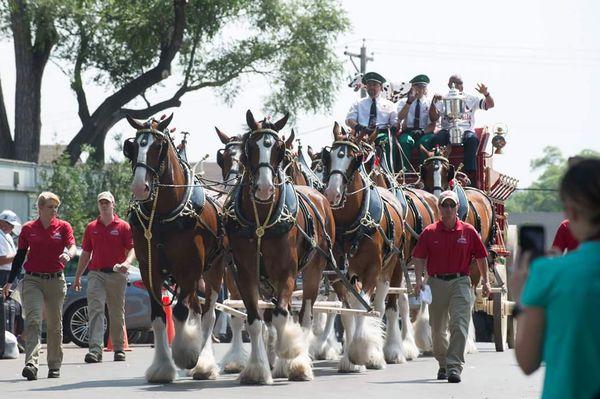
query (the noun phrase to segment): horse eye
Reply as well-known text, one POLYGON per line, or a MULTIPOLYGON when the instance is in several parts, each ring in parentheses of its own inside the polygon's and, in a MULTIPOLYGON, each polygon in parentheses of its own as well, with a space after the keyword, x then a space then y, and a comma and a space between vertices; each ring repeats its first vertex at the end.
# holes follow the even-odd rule
POLYGON ((346 155, 344 151, 339 151, 338 154, 338 158, 342 158, 346 155))
POLYGON ((268 148, 268 146, 269 148, 272 144, 271 140, 267 139, 266 138, 263 142, 264 146, 268 148))

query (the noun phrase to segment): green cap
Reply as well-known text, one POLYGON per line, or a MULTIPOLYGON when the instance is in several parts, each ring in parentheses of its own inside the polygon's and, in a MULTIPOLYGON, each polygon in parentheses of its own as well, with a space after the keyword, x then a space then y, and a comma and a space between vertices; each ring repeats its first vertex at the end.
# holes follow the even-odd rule
POLYGON ((421 74, 416 76, 412 79, 410 81, 411 84, 419 84, 426 85, 430 83, 430 80, 428 76, 423 74, 421 74))
POLYGON ((368 72, 366 73, 365 73, 362 79, 362 83, 365 84, 369 81, 375 81, 381 84, 385 83, 386 79, 382 76, 379 74, 375 72, 368 72))

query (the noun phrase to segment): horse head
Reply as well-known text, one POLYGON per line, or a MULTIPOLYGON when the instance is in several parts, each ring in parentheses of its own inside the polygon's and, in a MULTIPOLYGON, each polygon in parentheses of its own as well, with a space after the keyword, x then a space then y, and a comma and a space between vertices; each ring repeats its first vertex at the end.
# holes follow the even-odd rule
POLYGON ((245 169, 248 173, 255 199, 259 202, 270 202, 273 198, 275 191, 274 176, 278 175, 278 171, 285 155, 285 142, 279 137, 279 132, 285 125, 289 117, 289 113, 275 123, 271 123, 266 121, 257 122, 249 109, 246 115, 247 123, 251 131, 243 136, 241 161, 245 169))
POLYGON ((438 198, 441 192, 448 189, 449 183, 454 177, 455 173, 454 166, 450 164, 447 158, 441 155, 435 155, 426 159, 420 167, 421 180, 423 181, 425 190, 433 193, 438 198))
POLYGON ((135 137, 125 140, 123 147, 124 156, 131 161, 134 175, 132 186, 133 199, 137 201, 147 201, 151 199, 161 176, 165 171, 169 150, 169 146, 173 146, 171 139, 165 131, 172 119, 173 113, 168 118, 158 121, 151 119, 143 124, 127 115, 127 119, 130 125, 137 130, 135 137))
POLYGON ((342 129, 336 121, 333 130, 334 142, 330 148, 324 148, 322 152, 322 158, 324 169, 324 182, 326 186, 324 194, 333 208, 339 208, 344 205, 347 192, 347 186, 353 179, 355 174, 359 169, 363 161, 364 153, 362 149, 355 143, 356 137, 348 134, 342 129))
POLYGON ((225 144, 225 147, 217 151, 217 163, 221 169, 225 187, 230 186, 229 182, 237 178, 243 172, 243 166, 241 162, 242 146, 242 139, 241 135, 229 136, 216 127, 215 128, 216 132, 222 143, 225 144))

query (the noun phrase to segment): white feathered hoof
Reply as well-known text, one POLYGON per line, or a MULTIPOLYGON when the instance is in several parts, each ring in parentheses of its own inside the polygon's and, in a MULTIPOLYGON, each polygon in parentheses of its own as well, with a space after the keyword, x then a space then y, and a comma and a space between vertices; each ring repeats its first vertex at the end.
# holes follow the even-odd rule
POLYGON ((401 343, 395 341, 386 341, 383 350, 384 357, 387 364, 400 364, 405 363, 407 359, 406 359, 401 343))
POLYGON ((288 379, 291 381, 310 381, 314 379, 312 364, 310 358, 307 354, 303 354, 289 361, 289 374, 288 379))
POLYGON ((270 370, 266 364, 262 364, 258 362, 249 362, 239 376, 239 380, 241 384, 250 385, 270 385, 274 382, 270 370))
POLYGON ((402 348, 404 355, 406 359, 411 361, 417 359, 420 354, 420 351, 415 342, 413 338, 407 338, 402 341, 402 348))
POLYGON ((219 368, 215 361, 213 356, 200 357, 197 365, 192 371, 192 376, 194 380, 215 380, 219 375, 219 368))
POLYGON ((471 354, 478 353, 478 351, 477 347, 475 343, 475 330, 472 318, 471 318, 469 326, 468 334, 465 347, 465 353, 467 354, 471 354))
POLYGON ((272 374, 273 378, 288 378, 289 376, 289 372, 290 360, 288 359, 283 358, 279 357, 276 357, 272 371, 272 374))
POLYGON ((277 342, 277 356, 289 359, 293 359, 303 354, 306 350, 306 343, 304 333, 300 325, 294 322, 288 321, 285 325, 280 335, 278 331, 277 342))
POLYGON ((203 343, 202 338, 202 331, 200 327, 200 320, 189 317, 185 323, 181 323, 175 320, 176 329, 176 333, 171 345, 172 351, 172 356, 175 363, 180 369, 192 369, 196 367, 201 353, 201 348, 203 343))
POLYGON ((173 382, 176 378, 177 374, 175 364, 169 359, 163 359, 163 362, 154 361, 152 365, 146 370, 145 374, 146 380, 150 383, 169 383, 173 382))
POLYGON ((381 346, 375 344, 370 340, 366 338, 356 338, 355 336, 349 348, 348 356, 351 363, 367 366, 365 367, 369 369, 384 369, 386 363, 381 346))
POLYGON ((243 347, 237 347, 232 346, 221 361, 220 363, 221 369, 224 373, 229 374, 238 373, 242 371, 246 365, 248 361, 248 354, 243 347))
POLYGON ((358 365, 351 362, 347 356, 342 356, 342 357, 339 362, 338 372, 343 373, 360 373, 366 371, 366 367, 362 365, 358 365))
POLYGON ((324 340, 320 337, 315 337, 316 339, 312 341, 309 348, 310 357, 316 360, 339 360, 339 352, 340 346, 335 339, 330 339, 324 340))

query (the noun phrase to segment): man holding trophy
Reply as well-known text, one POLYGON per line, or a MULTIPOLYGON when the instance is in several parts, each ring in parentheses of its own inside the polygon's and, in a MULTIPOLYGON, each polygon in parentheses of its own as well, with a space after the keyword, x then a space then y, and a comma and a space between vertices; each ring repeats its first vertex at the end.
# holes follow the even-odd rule
POLYGON ((488 110, 494 106, 494 101, 485 85, 480 83, 476 89, 484 98, 463 93, 463 82, 461 77, 455 74, 450 77, 448 84, 451 93, 442 101, 440 94, 433 97, 434 106, 430 107, 429 114, 430 119, 435 123, 442 115, 441 124, 441 129, 431 140, 432 145, 446 146, 450 144, 462 144, 464 148, 464 171, 470 179, 473 186, 477 186, 476 172, 477 168, 476 161, 476 156, 479 140, 474 131, 475 127, 474 114, 478 109, 488 110))

